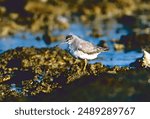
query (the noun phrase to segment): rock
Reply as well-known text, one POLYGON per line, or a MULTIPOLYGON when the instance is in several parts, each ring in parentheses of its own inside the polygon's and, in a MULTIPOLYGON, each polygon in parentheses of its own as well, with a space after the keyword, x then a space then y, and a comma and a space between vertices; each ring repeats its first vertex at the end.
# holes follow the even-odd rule
POLYGON ((47 0, 40 0, 40 1, 45 3, 49 1, 47 0))
POLYGON ((62 16, 58 16, 57 19, 57 21, 63 24, 68 24, 68 19, 66 17, 62 16))
POLYGON ((130 64, 131 67, 142 68, 150 68, 150 53, 146 52, 148 51, 143 50, 143 56, 140 58, 139 58, 134 62, 130 64))
MULTIPOLYGON (((23 1, 17 0, 0 0, 0 15, 6 17, 3 19, 6 19, 11 22, 11 19, 15 21, 17 25, 22 25, 22 27, 26 27, 27 25, 26 31, 39 32, 41 32, 42 28, 44 25, 48 25, 50 31, 68 28, 70 23, 69 22, 75 18, 79 18, 79 20, 85 22, 83 23, 88 23, 95 20, 96 19, 104 19, 117 17, 117 18, 122 16, 126 14, 126 17, 123 17, 123 19, 122 23, 126 23, 127 21, 128 25, 132 25, 135 21, 133 17, 132 19, 132 15, 135 10, 139 10, 139 9, 143 11, 145 10, 149 10, 149 2, 145 3, 141 1, 137 0, 130 1, 122 0, 117 0, 116 2, 112 1, 105 0, 99 1, 96 0, 92 1, 80 0, 75 2, 72 0, 68 1, 68 2, 64 1, 58 2, 59 1, 38 0, 21 0, 23 1), (64 19, 62 16, 63 16, 67 17, 64 19), (65 20, 67 18, 69 18, 69 20, 65 20), (142 6, 142 10, 141 8, 140 6, 142 6), (47 19, 46 21, 43 19, 47 19)), ((96 31, 92 31, 92 35, 95 37, 101 37, 102 33, 98 30, 96 31)), ((4 31, 3 35, 11 33, 7 27, 6 30, 0 30, 0 31, 4 31)), ((15 28, 16 32, 21 30, 19 28, 15 28)), ((145 30, 149 32, 149 29, 145 30)), ((139 21, 143 21, 145 20, 141 20, 139 21)), ((1 21, 2 17, 0 19, 1 21)), ((1 23, 0 26, 2 26, 1 23)), ((150 15, 145 15, 148 16, 150 15)))
MULTIPOLYGON (((35 48, 15 48, 17 49, 7 51, 0 55, 0 101, 53 101, 95 101, 97 100, 102 101, 106 100, 108 101, 112 100, 119 101, 129 101, 127 100, 134 101, 149 100, 150 97, 144 98, 144 95, 148 96, 150 87, 145 86, 149 77, 149 72, 145 69, 139 70, 135 69, 133 70, 129 68, 114 67, 110 68, 105 66, 100 63, 92 64, 87 64, 86 72, 83 72, 84 60, 78 59, 78 63, 75 58, 65 51, 59 48, 43 48, 39 49, 35 48), (19 64, 13 64, 17 62, 19 64), (137 88, 140 86, 142 88, 137 88), (19 91, 16 90, 19 89, 19 91)), ((145 51, 145 53, 144 59, 150 56, 145 51)), ((150 62, 146 60, 146 62, 150 62)))
POLYGON ((57 88, 63 87, 67 84, 68 84, 82 77, 83 76, 91 74, 95 74, 96 75, 103 72, 107 70, 107 68, 101 64, 97 65, 92 65, 93 68, 91 70, 89 63, 86 70, 83 74, 84 60, 79 60, 79 62, 75 64, 75 58, 65 51, 59 48, 51 48, 53 49, 45 48, 41 49, 31 48, 16 48, 16 49, 8 51, 0 55, 0 83, 9 85, 14 84, 16 84, 21 86, 22 90, 21 94, 24 95, 36 95, 40 93, 41 92, 47 93, 51 93, 54 89, 59 89, 57 88))
POLYGON ((98 38, 102 36, 102 33, 101 33, 99 28, 93 28, 90 35, 93 37, 98 38))
POLYGON ((115 43, 114 45, 114 49, 117 51, 125 50, 123 49, 125 48, 123 44, 115 43))
POLYGON ((135 27, 138 23, 139 22, 137 18, 135 17, 137 16, 131 16, 125 15, 123 16, 117 20, 126 27, 130 27, 131 28, 135 27))
POLYGON ((60 26, 61 29, 65 29, 69 28, 69 22, 67 18, 67 17, 62 16, 58 16, 56 19, 56 21, 57 21, 59 26, 60 26))
POLYGON ((50 13, 51 9, 52 9, 48 4, 40 2, 34 1, 30 1, 26 4, 25 9, 27 11, 35 14, 46 13, 50 13), (46 8, 46 9, 45 10, 45 8, 46 8))
POLYGON ((10 13, 10 15, 9 15, 11 19, 15 20, 18 19, 19 15, 20 14, 14 13, 10 13))
POLYGON ((4 14, 6 12, 6 8, 5 7, 1 7, 0 5, 0 15, 4 14))
POLYGON ((9 21, 9 23, 7 20, 3 20, 5 21, 0 22, 0 27, 1 25, 0 30, 0 36, 2 37, 11 35, 18 32, 24 31, 25 27, 25 26, 20 25, 13 21, 9 21))
POLYGON ((121 37, 119 43, 123 44, 125 46, 125 50, 128 50, 126 51, 131 50, 139 50, 144 49, 149 52, 150 50, 150 46, 149 48, 150 44, 150 34, 136 34, 135 33, 131 34, 125 35, 121 37))
POLYGON ((146 52, 148 51, 143 50, 143 54, 144 52, 143 57, 143 62, 142 66, 146 67, 147 69, 147 67, 150 68, 150 53, 146 52))

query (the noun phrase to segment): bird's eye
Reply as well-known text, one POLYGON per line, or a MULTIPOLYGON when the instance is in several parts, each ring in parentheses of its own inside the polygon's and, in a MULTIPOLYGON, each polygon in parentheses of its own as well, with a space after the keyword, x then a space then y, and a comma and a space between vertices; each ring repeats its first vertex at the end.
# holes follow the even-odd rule
POLYGON ((73 37, 72 35, 67 35, 66 38, 67 41, 71 40, 73 37))

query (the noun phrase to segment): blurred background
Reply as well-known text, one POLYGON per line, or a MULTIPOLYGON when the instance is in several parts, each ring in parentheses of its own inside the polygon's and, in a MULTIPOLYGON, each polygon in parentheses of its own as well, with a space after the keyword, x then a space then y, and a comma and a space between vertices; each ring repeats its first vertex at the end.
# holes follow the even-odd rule
MULTIPOLYGON (((150 9, 150 4, 149 0, 132 0, 128 1, 124 0, 79 0, 75 1, 71 0, 15 0, 0 0, 0 52, 6 51, 9 49, 13 49, 17 47, 30 47, 32 46, 40 48, 43 47, 53 47, 59 43, 59 41, 63 40, 67 34, 72 33, 97 45, 110 48, 110 53, 101 56, 108 60, 103 61, 101 60, 103 64, 112 66, 116 65, 123 66, 128 65, 143 54, 134 51, 139 51, 143 48, 150 52, 149 46, 150 20, 150 15, 149 17, 150 9), (124 51, 132 51, 127 53, 124 53, 124 51)), ((93 61, 96 62, 100 62, 100 60, 93 61)))

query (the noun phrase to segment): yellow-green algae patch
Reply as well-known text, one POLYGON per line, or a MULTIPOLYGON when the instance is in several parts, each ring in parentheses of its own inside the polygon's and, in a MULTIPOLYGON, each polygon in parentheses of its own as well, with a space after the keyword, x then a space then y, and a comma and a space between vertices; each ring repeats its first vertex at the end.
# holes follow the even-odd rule
MULTIPOLYGON (((7 51, 0 55, 0 101, 31 101, 33 100, 38 101, 104 101, 104 99, 109 100, 116 100, 120 95, 123 96, 120 100, 128 100, 128 97, 133 98, 134 96, 139 94, 142 95, 144 90, 146 94, 148 89, 150 88, 148 81, 150 77, 149 74, 149 69, 131 69, 128 67, 121 68, 116 66, 117 67, 110 68, 105 66, 100 63, 92 64, 88 64, 85 71, 83 69, 85 64, 84 60, 77 59, 70 55, 68 52, 57 47, 53 48, 44 48, 40 49, 34 48, 20 48, 22 47, 7 51), (12 90, 11 85, 16 83, 16 87, 22 88, 18 91, 12 90), (137 86, 142 88, 136 91, 137 86), (95 93, 95 97, 91 98, 92 94, 95 93), (74 98, 77 94, 78 92, 78 98, 74 98), (84 100, 84 95, 86 95, 84 100)), ((147 98, 150 99, 150 97, 147 98)))
POLYGON ((107 68, 100 64, 95 65, 95 69, 93 65, 87 65, 87 70, 83 71, 84 64, 84 60, 79 60, 76 64, 76 59, 70 55, 70 54, 63 50, 59 48, 48 49, 48 48, 39 49, 33 48, 16 48, 16 49, 8 51, 0 55, 0 79, 1 85, 6 85, 15 84, 21 87, 22 87, 22 92, 18 93, 24 95, 24 96, 29 95, 35 95, 41 92, 45 93, 49 93, 55 89, 60 88, 61 88, 65 85, 76 80, 85 75, 95 74, 96 72, 98 73, 106 71, 107 68))

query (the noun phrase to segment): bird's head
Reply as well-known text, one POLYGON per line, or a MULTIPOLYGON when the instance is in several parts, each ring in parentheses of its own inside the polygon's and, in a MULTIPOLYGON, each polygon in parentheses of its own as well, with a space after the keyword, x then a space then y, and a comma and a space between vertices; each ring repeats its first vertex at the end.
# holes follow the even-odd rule
POLYGON ((74 38, 74 36, 72 35, 67 35, 65 39, 65 42, 69 44, 71 44, 73 42, 74 38))

